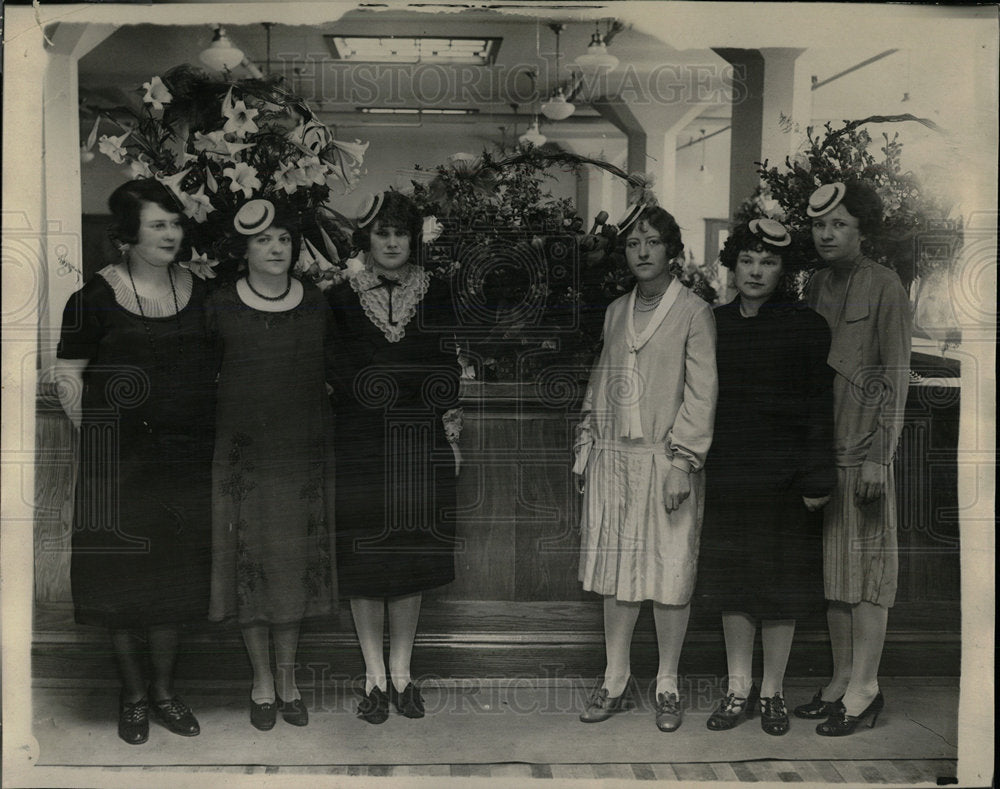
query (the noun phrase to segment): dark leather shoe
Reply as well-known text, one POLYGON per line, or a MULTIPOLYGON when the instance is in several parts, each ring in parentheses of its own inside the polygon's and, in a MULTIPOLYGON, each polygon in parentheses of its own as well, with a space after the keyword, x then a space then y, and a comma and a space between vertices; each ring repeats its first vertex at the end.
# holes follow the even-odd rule
POLYGON ((761 727, 764 732, 776 736, 785 735, 789 730, 789 719, 784 701, 779 693, 771 697, 760 697, 761 727))
POLYGON ((857 716, 848 715, 844 706, 840 703, 836 712, 825 721, 816 727, 817 734, 824 736, 844 736, 852 734, 858 725, 871 715, 871 720, 866 724, 868 728, 873 728, 877 719, 884 707, 884 699, 880 690, 868 707, 857 716))
POLYGON ((657 695, 655 720, 658 730, 665 732, 672 732, 677 730, 682 722, 683 714, 677 694, 673 693, 667 694, 661 693, 657 695))
POLYGON ((306 726, 309 721, 308 710, 301 698, 290 701, 284 701, 277 697, 278 710, 285 721, 291 725, 300 726, 306 726))
POLYGON ((759 696, 759 689, 754 683, 747 697, 738 697, 731 693, 721 702, 719 706, 710 716, 706 724, 708 729, 715 731, 720 731, 732 729, 745 717, 750 720, 754 715, 759 696))
POLYGON ((169 699, 151 702, 152 711, 158 720, 173 733, 183 736, 197 736, 200 732, 200 727, 198 722, 191 710, 178 696, 169 699))
POLYGON ((375 724, 382 724, 388 719, 389 699, 385 692, 381 690, 378 686, 374 686, 371 691, 367 696, 363 695, 358 705, 357 711, 357 715, 368 723, 375 724))
POLYGON ((250 717, 252 725, 260 731, 267 731, 272 729, 276 722, 277 707, 275 703, 264 703, 258 704, 251 699, 250 706, 250 717))
POLYGON ((588 723, 605 721, 613 715, 630 709, 634 706, 631 696, 631 678, 620 696, 610 698, 607 688, 601 687, 592 695, 584 711, 578 718, 583 722, 588 723))
POLYGON ((401 693, 397 691, 390 681, 389 688, 389 697, 398 712, 408 718, 422 718, 425 714, 424 703, 419 690, 412 682, 408 684, 401 693))
POLYGON ((125 702, 120 696, 119 705, 118 734, 121 739, 130 744, 134 745, 143 744, 148 740, 149 726, 148 714, 149 710, 148 699, 144 698, 134 703, 125 702))
POLYGON ((805 704, 797 706, 793 711, 794 716, 804 719, 814 719, 827 718, 835 713, 838 705, 842 700, 842 696, 834 701, 824 701, 821 695, 822 689, 816 693, 811 701, 805 704))

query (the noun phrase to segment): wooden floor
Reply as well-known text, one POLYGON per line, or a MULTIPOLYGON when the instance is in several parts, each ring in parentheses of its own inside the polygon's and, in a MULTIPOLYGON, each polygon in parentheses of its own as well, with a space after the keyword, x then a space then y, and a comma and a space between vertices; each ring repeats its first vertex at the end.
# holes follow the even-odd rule
POLYGON ((210 773, 236 775, 260 775, 289 777, 310 775, 391 777, 492 778, 511 780, 556 779, 663 781, 678 781, 682 782, 711 781, 775 783, 807 782, 845 785, 882 784, 955 783, 956 760, 793 761, 760 760, 745 762, 581 765, 574 764, 372 765, 286 766, 152 766, 141 768, 104 768, 99 772, 184 773, 210 773))

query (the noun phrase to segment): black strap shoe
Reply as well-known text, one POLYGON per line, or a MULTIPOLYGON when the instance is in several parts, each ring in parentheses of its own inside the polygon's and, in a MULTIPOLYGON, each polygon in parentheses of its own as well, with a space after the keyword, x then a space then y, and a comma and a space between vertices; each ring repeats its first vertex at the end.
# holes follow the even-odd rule
POLYGON ((406 717, 415 719, 424 717, 425 713, 424 702, 419 690, 412 682, 408 683, 402 692, 398 692, 390 681, 389 688, 389 697, 398 712, 406 717))
POLYGON ((804 719, 817 719, 826 718, 832 715, 836 712, 837 707, 842 700, 842 696, 836 700, 832 701, 824 701, 821 695, 822 689, 814 695, 810 702, 798 706, 793 710, 793 714, 797 717, 804 719))
POLYGON ((385 722, 388 717, 389 703, 388 695, 377 686, 374 686, 371 691, 367 696, 363 695, 358 705, 357 711, 357 715, 368 723, 375 724, 380 724, 385 722))
POLYGON ((706 724, 708 729, 715 731, 732 730, 745 716, 748 720, 754 716, 759 696, 759 689, 754 683, 747 697, 738 697, 733 693, 729 693, 719 706, 710 716, 706 724))
POLYGON ((275 726, 277 709, 276 704, 272 702, 267 702, 259 704, 255 702, 251 699, 250 708, 250 717, 252 725, 260 731, 266 731, 270 730, 275 726))
POLYGON ((151 704, 154 715, 161 723, 173 733, 183 736, 197 736, 200 732, 200 727, 198 722, 191 710, 179 697, 175 696, 169 699, 158 701, 154 700, 151 704))
POLYGON ((284 701, 278 696, 278 710, 286 722, 292 725, 299 726, 306 726, 309 721, 308 710, 301 698, 290 701, 284 701))
POLYGON ((761 727, 765 733, 776 736, 785 735, 789 730, 789 719, 784 701, 780 694, 776 694, 772 697, 760 697, 761 727))
POLYGON ((133 703, 126 702, 120 696, 119 705, 118 734, 121 739, 130 744, 135 745, 143 744, 148 740, 149 726, 148 714, 149 710, 149 703, 147 698, 143 698, 133 703))

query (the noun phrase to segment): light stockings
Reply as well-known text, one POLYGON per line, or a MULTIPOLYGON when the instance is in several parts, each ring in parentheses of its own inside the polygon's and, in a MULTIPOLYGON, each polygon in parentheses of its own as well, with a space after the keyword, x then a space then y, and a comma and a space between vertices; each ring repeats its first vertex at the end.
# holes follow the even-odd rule
MULTIPOLYGON (((756 632, 756 620, 741 612, 725 612, 722 616, 729 676, 727 693, 731 693, 739 698, 747 698, 753 683, 752 676, 753 649, 756 632)), ((761 625, 763 652, 763 676, 760 692, 761 697, 769 698, 783 691, 783 679, 794 635, 795 619, 783 620, 762 620, 761 625)))
POLYGON ((390 598, 388 602, 389 630, 389 669, 393 684, 398 691, 403 692, 411 679, 410 669, 411 659, 422 599, 421 593, 398 597, 390 598))
POLYGON ((833 676, 830 683, 822 690, 822 698, 827 701, 833 701, 842 695, 847 714, 855 716, 864 711, 878 693, 877 675, 886 633, 888 612, 886 607, 864 601, 854 605, 838 602, 830 602, 827 615, 830 632, 833 657, 833 676))
POLYGON ((288 624, 272 626, 271 631, 274 646, 276 669, 276 690, 280 698, 284 701, 293 701, 301 697, 295 678, 297 648, 299 636, 300 622, 296 622, 288 624))
MULTIPOLYGON (((388 680, 385 664, 383 638, 385 622, 386 599, 380 598, 366 598, 356 597, 351 599, 351 609, 366 668, 366 696, 376 685, 385 692, 388 680)), ((401 692, 411 680, 410 668, 412 652, 423 594, 417 593, 411 595, 389 598, 387 602, 389 621, 389 668, 395 688, 401 692)))
POLYGON ((253 672, 253 683, 251 693, 251 700, 258 704, 275 703, 274 679, 271 670, 269 644, 269 628, 265 625, 255 625, 240 628, 253 672))
POLYGON ((690 615, 690 605, 671 606, 653 602, 653 614, 657 638, 659 661, 656 685, 656 698, 662 693, 679 695, 678 678, 678 665, 690 615))
POLYGON ((853 669, 843 700, 847 715, 858 716, 873 701, 879 690, 878 683, 878 670, 884 644, 887 626, 888 608, 868 602, 862 602, 852 607, 853 669))
POLYGON ((372 598, 352 597, 351 602, 351 610, 365 665, 366 677, 365 696, 376 686, 383 690, 387 691, 387 677, 384 659, 383 644, 385 609, 385 602, 383 598, 372 598))
POLYGON ((728 676, 728 686, 727 695, 731 693, 738 698, 747 698, 752 685, 752 661, 753 649, 756 632, 756 622, 746 614, 738 612, 725 612, 722 616, 723 630, 726 648, 728 676))
POLYGON ((252 700, 259 704, 275 702, 276 691, 283 701, 291 701, 301 698, 295 679, 296 660, 300 623, 294 622, 280 625, 258 625, 243 627, 242 634, 253 672, 252 700), (272 637, 274 644, 277 684, 271 670, 270 655, 270 641, 272 637))
POLYGON ((760 694, 762 698, 770 698, 780 693, 783 695, 783 679, 787 665, 795 630, 795 619, 784 620, 762 620, 761 629, 763 652, 763 674, 760 694))
POLYGON ((641 604, 637 602, 627 602, 619 601, 612 596, 605 596, 604 601, 604 619, 606 658, 606 666, 603 686, 608 690, 609 697, 616 698, 623 693, 630 676, 630 649, 632 636, 639 613, 641 604))

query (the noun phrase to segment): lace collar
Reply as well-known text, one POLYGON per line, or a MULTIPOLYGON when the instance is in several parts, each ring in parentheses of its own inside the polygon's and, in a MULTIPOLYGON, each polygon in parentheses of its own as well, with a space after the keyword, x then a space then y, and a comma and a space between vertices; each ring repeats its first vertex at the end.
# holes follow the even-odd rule
MULTIPOLYGON (((353 289, 357 294, 366 315, 373 324, 380 329, 389 342, 397 342, 404 337, 406 326, 416 313, 416 308, 427 292, 430 282, 430 275, 422 268, 414 266, 403 277, 395 287, 386 287, 375 272, 367 267, 349 280, 353 289), (393 323, 389 322, 390 312, 390 297, 393 323)), ((385 279, 396 280, 394 276, 385 279)))
POLYGON ((160 298, 152 299, 140 295, 141 309, 136 299, 136 293, 128 277, 120 272, 119 268, 113 265, 108 265, 96 272, 109 284, 120 307, 131 313, 151 318, 161 318, 174 316, 179 309, 183 310, 190 300, 193 289, 193 278, 188 271, 172 265, 171 270, 177 301, 175 306, 173 294, 169 293, 160 298))

